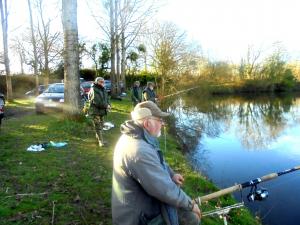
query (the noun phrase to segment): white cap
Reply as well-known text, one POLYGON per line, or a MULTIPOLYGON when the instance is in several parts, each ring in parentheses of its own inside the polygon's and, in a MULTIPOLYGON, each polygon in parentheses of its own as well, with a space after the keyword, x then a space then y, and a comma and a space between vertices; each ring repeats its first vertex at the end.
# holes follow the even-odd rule
POLYGON ((139 120, 152 116, 152 114, 150 110, 151 109, 145 108, 138 108, 133 111, 131 113, 132 120, 139 120))

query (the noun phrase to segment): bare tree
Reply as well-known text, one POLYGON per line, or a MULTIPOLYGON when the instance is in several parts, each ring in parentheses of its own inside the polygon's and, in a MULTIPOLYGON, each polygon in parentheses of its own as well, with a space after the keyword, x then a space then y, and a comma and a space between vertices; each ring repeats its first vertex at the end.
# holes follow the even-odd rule
POLYGON ((120 90, 119 85, 119 81, 121 81, 125 84, 126 61, 128 48, 131 46, 136 39, 141 33, 143 27, 152 17, 156 12, 158 8, 157 0, 105 0, 104 5, 106 18, 105 16, 96 16, 96 13, 93 13, 96 21, 100 27, 111 41, 111 66, 112 94, 118 94, 120 90), (108 28, 107 24, 111 24, 108 28), (106 21, 110 21, 109 23, 106 21))
POLYGON ((120 81, 120 77, 121 71, 120 72, 121 67, 120 62, 121 64, 120 51, 120 40, 119 23, 119 17, 120 11, 119 13, 120 3, 122 1, 116 0, 115 1, 115 37, 115 42, 116 54, 115 52, 116 58, 116 82, 117 88, 116 86, 117 92, 118 93, 120 93, 120 89, 119 91, 120 86, 119 85, 120 81))
POLYGON ((58 42, 60 41, 61 34, 62 33, 58 32, 51 33, 50 28, 51 24, 51 20, 50 18, 46 19, 44 17, 44 5, 43 0, 37 0, 37 8, 39 16, 38 31, 39 36, 40 40, 42 54, 43 58, 40 63, 42 72, 43 72, 45 76, 45 80, 44 82, 46 86, 49 82, 50 69, 49 65, 56 57, 61 55, 61 49, 57 49, 58 42))
POLYGON ((142 30, 157 11, 159 6, 158 1, 154 0, 149 1, 143 0, 126 0, 120 1, 119 12, 119 16, 120 24, 119 31, 121 39, 120 41, 121 45, 121 72, 120 77, 121 81, 125 84, 126 65, 127 52, 128 48, 132 45, 138 36, 142 35, 142 30))
POLYGON ((246 59, 244 59, 242 58, 239 70, 239 74, 241 79, 255 79, 258 74, 259 69, 260 65, 259 66, 259 61, 262 51, 260 50, 255 51, 253 48, 253 47, 248 46, 247 54, 246 59))
POLYGON ((25 58, 26 57, 25 52, 25 48, 23 44, 23 41, 18 37, 11 41, 13 42, 12 48, 18 57, 19 57, 20 61, 21 74, 24 74, 24 70, 25 58))
POLYGON ((64 72, 65 94, 65 105, 64 112, 68 115, 72 117, 77 117, 80 113, 80 102, 79 79, 79 60, 78 37, 77 14, 77 0, 62 0, 62 19, 64 34, 64 72))
POLYGON ((13 99, 12 89, 12 85, 10 73, 10 69, 8 53, 8 20, 7 1, 5 0, 0 0, 1 19, 2 29, 3 40, 4 54, 4 60, 6 75, 7 96, 8 101, 13 99))
POLYGON ((151 45, 153 54, 152 57, 153 65, 157 72, 161 78, 161 92, 164 93, 165 91, 165 85, 167 81, 173 73, 177 71, 184 54, 186 51, 185 37, 185 33, 180 31, 175 24, 169 22, 161 24, 155 25, 156 29, 152 35, 152 41, 151 45))
POLYGON ((32 15, 32 11, 31 4, 30 0, 28 0, 28 5, 30 20, 31 39, 33 50, 34 57, 33 60, 33 66, 36 84, 35 93, 37 96, 39 93, 39 82, 38 71, 37 64, 38 60, 37 53, 37 48, 36 41, 34 33, 34 28, 32 15))
POLYGON ((118 91, 116 88, 117 88, 116 69, 116 39, 115 34, 116 36, 115 25, 115 16, 114 12, 115 8, 114 0, 109 0, 109 4, 110 26, 110 30, 109 35, 110 33, 111 51, 111 77, 110 75, 111 81, 111 93, 113 96, 117 95, 118 91))

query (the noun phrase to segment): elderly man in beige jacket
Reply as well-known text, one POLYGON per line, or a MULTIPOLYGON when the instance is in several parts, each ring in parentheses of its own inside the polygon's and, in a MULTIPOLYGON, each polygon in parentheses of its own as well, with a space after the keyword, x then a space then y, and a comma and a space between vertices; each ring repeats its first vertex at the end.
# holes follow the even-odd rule
POLYGON ((185 179, 180 174, 176 174, 167 164, 164 159, 158 143, 158 138, 161 133, 161 129, 164 123, 162 119, 170 114, 161 111, 156 104, 150 101, 138 103, 131 114, 132 120, 127 121, 121 125, 121 136, 116 145, 114 153, 113 172, 112 203, 112 216, 114 225, 138 225, 161 224, 176 225, 180 224, 189 225, 196 225, 200 223, 201 212, 197 205, 180 187, 185 179))

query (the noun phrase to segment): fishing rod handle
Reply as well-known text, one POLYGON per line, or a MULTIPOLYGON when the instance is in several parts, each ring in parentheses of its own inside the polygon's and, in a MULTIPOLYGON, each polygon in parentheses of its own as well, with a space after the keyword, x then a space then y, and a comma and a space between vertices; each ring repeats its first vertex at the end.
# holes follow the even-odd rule
POLYGON ((278 177, 278 174, 276 173, 272 173, 261 177, 260 180, 261 178, 261 182, 271 180, 278 177))
POLYGON ((224 195, 235 192, 236 191, 241 190, 242 188, 240 184, 236 185, 235 185, 227 188, 204 196, 196 198, 195 201, 199 204, 201 205, 201 202, 207 201, 212 199, 217 198, 224 195))

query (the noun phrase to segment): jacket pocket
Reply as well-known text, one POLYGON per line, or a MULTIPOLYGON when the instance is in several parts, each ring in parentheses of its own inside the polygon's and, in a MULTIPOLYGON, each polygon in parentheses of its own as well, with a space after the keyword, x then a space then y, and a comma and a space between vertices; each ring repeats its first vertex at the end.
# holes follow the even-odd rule
POLYGON ((160 214, 151 219, 147 219, 145 215, 142 213, 141 212, 140 218, 139 225, 166 225, 166 224, 163 219, 162 215, 160 214))

